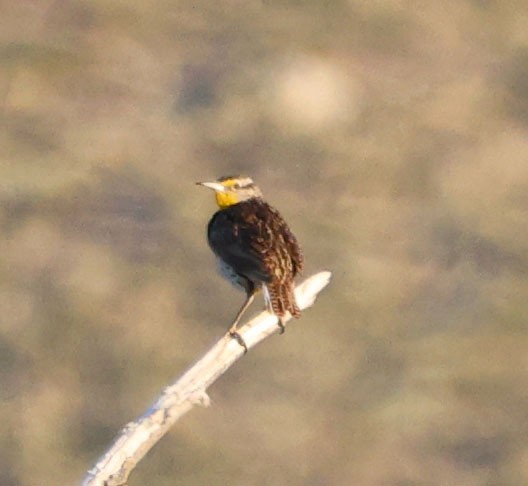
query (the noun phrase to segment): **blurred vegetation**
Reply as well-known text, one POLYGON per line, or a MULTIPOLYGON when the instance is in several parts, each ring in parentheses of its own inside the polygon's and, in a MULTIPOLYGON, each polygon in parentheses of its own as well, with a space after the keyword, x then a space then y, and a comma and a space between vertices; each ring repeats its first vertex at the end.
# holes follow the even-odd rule
POLYGON ((192 183, 232 173, 251 174, 293 227, 305 249, 308 274, 325 268, 335 273, 332 285, 300 321, 253 351, 210 390, 214 408, 194 411, 140 464, 129 485, 283 484, 306 485, 528 485, 528 158, 528 8, 525 1, 464 0, 443 2, 266 0, 262 1, 4 1, 0 1, 0 479, 2 485, 75 485, 124 423, 142 413, 160 390, 223 333, 244 297, 216 275, 204 228, 214 209, 212 195, 192 183))

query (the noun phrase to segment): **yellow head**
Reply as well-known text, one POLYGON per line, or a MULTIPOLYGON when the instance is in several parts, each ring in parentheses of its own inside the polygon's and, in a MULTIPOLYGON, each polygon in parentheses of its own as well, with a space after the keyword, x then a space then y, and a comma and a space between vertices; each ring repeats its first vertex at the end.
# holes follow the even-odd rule
POLYGON ((215 191, 216 201, 219 207, 223 209, 249 199, 262 196, 260 189, 256 186, 251 178, 243 176, 229 176, 220 178, 214 182, 198 182, 197 184, 207 187, 215 191))

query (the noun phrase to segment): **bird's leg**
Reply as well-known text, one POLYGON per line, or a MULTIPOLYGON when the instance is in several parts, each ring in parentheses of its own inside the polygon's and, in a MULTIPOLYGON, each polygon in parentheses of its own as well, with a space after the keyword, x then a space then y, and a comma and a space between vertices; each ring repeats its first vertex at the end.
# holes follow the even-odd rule
POLYGON ((242 316, 247 309, 251 304, 253 300, 255 295, 255 291, 251 292, 253 293, 248 294, 245 301, 243 305, 237 314, 234 321, 229 330, 231 334, 235 332, 238 324, 242 316))
POLYGON ((247 309, 253 301, 258 289, 252 287, 247 293, 246 299, 236 316, 235 319, 228 332, 230 336, 236 340, 244 349, 244 352, 247 353, 248 349, 246 344, 243 339, 237 331, 237 327, 240 320, 242 316, 247 309))
POLYGON ((285 325, 283 321, 283 317, 278 316, 278 323, 279 329, 280 327, 279 333, 282 334, 285 332, 285 325))

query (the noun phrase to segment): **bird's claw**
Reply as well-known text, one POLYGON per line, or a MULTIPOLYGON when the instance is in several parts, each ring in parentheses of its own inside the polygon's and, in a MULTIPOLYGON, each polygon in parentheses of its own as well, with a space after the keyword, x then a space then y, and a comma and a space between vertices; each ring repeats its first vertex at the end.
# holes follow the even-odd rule
POLYGON ((245 355, 248 351, 248 348, 244 340, 237 331, 231 331, 230 329, 229 333, 230 337, 236 340, 239 345, 244 349, 244 353, 245 355))

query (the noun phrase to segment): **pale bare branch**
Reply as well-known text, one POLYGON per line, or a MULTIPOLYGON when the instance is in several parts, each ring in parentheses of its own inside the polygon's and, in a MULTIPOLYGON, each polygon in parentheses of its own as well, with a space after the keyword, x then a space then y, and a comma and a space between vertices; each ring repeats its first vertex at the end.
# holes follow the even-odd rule
MULTIPOLYGON (((125 484, 130 473, 145 455, 161 438, 177 420, 196 405, 209 406, 209 398, 206 392, 207 388, 239 358, 243 355, 244 349, 227 334, 221 339, 196 363, 182 376, 166 388, 155 402, 141 417, 125 426, 109 449, 83 479, 82 486, 116 486, 125 484)), ((277 318, 267 312, 263 312, 240 328, 239 333, 249 349, 278 330, 277 318)), ((330 272, 320 272, 301 283, 295 290, 297 302, 300 308, 304 309, 311 306, 319 292, 328 284, 331 276, 330 272)), ((285 320, 290 320, 289 315, 285 320)))

